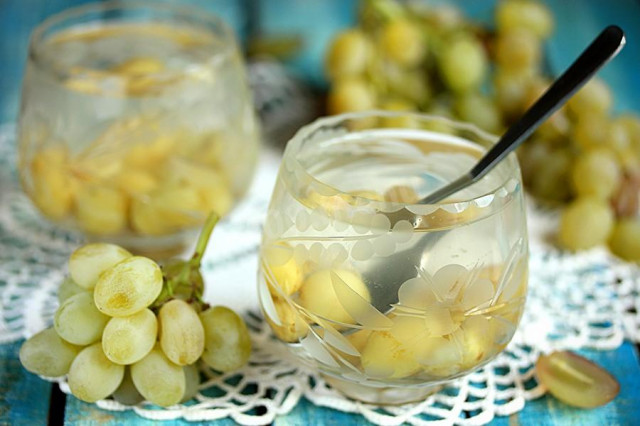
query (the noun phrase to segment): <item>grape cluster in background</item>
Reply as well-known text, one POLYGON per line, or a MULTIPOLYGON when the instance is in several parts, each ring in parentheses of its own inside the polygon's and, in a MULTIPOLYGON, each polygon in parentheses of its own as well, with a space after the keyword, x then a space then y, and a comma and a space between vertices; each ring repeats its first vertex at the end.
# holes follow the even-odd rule
POLYGON ((210 368, 219 372, 228 372, 243 367, 251 354, 251 342, 245 322, 231 309, 221 306, 210 307, 202 299, 204 283, 200 274, 200 262, 214 222, 210 218, 192 259, 185 261, 176 260, 161 266, 149 258, 133 255, 119 246, 103 243, 87 244, 74 251, 69 260, 69 277, 59 286, 58 297, 60 305, 55 313, 53 326, 34 335, 23 344, 20 351, 20 361, 27 370, 45 377, 66 377, 72 394, 83 401, 94 402, 110 397, 124 405, 133 405, 145 400, 160 406, 169 406, 192 399, 198 391, 200 383, 200 368, 210 368))
MULTIPOLYGON (((421 2, 402 3, 391 0, 366 0, 361 3, 358 25, 337 34, 326 52, 325 66, 330 85, 326 110, 331 114, 372 109, 425 112, 470 122, 491 133, 500 134, 524 112, 549 86, 553 78, 545 67, 544 43, 553 33, 554 17, 544 3, 532 0, 502 0, 495 7, 493 28, 486 28, 466 18, 453 6, 430 6, 421 2)), ((640 220, 637 215, 640 184, 640 118, 634 113, 612 114, 613 96, 606 83, 596 77, 584 86, 566 105, 551 116, 518 151, 525 187, 539 202, 562 207, 562 214, 556 240, 561 247, 571 250, 582 250, 607 243, 613 253, 627 260, 640 261, 640 220)), ((394 118, 378 124, 390 127, 415 125, 409 116, 394 118)))

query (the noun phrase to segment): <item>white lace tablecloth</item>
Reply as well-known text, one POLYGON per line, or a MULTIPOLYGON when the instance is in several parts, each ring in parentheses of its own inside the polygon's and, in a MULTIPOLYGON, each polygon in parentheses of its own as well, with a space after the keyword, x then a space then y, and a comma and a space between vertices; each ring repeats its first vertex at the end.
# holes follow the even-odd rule
MULTIPOLYGON (((535 381, 533 365, 539 353, 555 349, 577 349, 581 348, 614 349, 626 338, 636 342, 640 340, 640 272, 637 266, 618 261, 601 248, 575 255, 558 251, 545 241, 555 224, 554 214, 530 209, 529 218, 531 245, 529 297, 520 328, 505 352, 484 368, 452 383, 420 403, 393 407, 380 407, 347 399, 330 388, 319 375, 296 362, 282 345, 272 339, 268 328, 258 315, 256 291, 257 252, 262 224, 278 164, 278 155, 265 151, 250 194, 228 220, 223 221, 215 230, 204 263, 204 272, 208 288, 205 297, 211 304, 223 304, 245 313, 252 332, 254 351, 248 365, 239 372, 221 376, 213 375, 203 384, 195 402, 163 409, 143 404, 133 407, 125 407, 113 401, 99 401, 98 405, 107 410, 133 410, 143 417, 154 419, 212 420, 229 417, 242 424, 267 424, 279 415, 289 412, 303 396, 316 404, 348 412, 360 413, 372 422, 388 424, 430 424, 434 422, 467 425, 485 424, 497 416, 512 414, 522 409, 527 401, 541 396, 546 391, 535 381)), ((27 337, 49 325, 57 305, 56 289, 66 272, 66 262, 71 251, 83 242, 81 236, 59 230, 41 219, 21 192, 16 178, 14 125, 3 125, 0 131, 0 344, 27 337)), ((68 392, 67 384, 61 381, 61 390, 68 392)))

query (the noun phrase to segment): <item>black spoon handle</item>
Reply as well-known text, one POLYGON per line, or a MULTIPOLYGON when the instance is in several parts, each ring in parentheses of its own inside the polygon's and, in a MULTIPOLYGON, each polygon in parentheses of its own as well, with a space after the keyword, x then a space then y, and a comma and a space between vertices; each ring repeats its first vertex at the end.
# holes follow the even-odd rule
POLYGON ((469 173, 422 199, 420 203, 429 204, 438 202, 468 185, 480 179, 516 148, 552 114, 558 109, 578 90, 604 65, 615 56, 621 50, 625 43, 624 32, 618 26, 612 25, 604 29, 573 63, 526 112, 517 122, 512 125, 500 139, 480 160, 469 173))

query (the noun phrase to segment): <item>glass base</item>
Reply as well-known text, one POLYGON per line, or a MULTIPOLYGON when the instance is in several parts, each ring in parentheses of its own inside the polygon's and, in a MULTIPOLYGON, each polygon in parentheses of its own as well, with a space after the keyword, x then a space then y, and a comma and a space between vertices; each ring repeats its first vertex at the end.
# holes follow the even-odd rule
POLYGON ((443 384, 438 384, 415 387, 377 387, 360 384, 326 375, 323 375, 324 380, 335 389, 349 398, 363 402, 382 405, 399 405, 409 403, 422 401, 430 395, 437 392, 442 388, 443 384))

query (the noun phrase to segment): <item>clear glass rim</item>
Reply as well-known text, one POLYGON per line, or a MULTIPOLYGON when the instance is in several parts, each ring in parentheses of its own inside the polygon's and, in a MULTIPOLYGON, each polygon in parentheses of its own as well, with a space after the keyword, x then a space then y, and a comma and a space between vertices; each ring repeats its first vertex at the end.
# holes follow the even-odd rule
MULTIPOLYGON (((42 58, 41 47, 46 40, 45 33, 53 27, 67 21, 79 18, 92 13, 108 12, 120 10, 124 11, 145 10, 167 12, 178 18, 183 17, 204 23, 209 29, 215 28, 221 33, 226 46, 235 48, 236 41, 234 32, 224 20, 216 14, 192 5, 178 4, 173 4, 150 0, 133 0, 125 2, 118 0, 109 0, 102 2, 95 2, 69 8, 48 17, 35 28, 31 34, 29 43, 28 54, 29 60, 38 67, 46 71, 55 72, 53 66, 42 58)), ((148 74, 152 77, 166 75, 166 70, 148 74)), ((92 22, 108 21, 108 19, 93 19, 92 22)), ((216 53, 212 57, 220 54, 216 53)))
MULTIPOLYGON (((299 172, 318 185, 338 194, 346 195, 354 199, 375 205, 381 203, 392 207, 392 210, 415 207, 436 207, 451 206, 463 203, 469 203, 480 200, 488 196, 494 195, 506 187, 507 183, 515 177, 521 186, 523 181, 520 176, 518 163, 514 153, 509 154, 502 162, 502 167, 507 167, 507 175, 498 186, 491 190, 472 198, 464 199, 446 200, 431 205, 418 203, 414 204, 398 202, 381 201, 349 193, 326 183, 318 179, 301 164, 298 155, 302 148, 302 144, 307 138, 320 129, 326 127, 331 127, 348 120, 386 117, 391 118, 410 117, 423 121, 438 121, 452 126, 457 130, 471 132, 492 145, 499 141, 497 136, 483 130, 471 123, 459 121, 443 116, 414 112, 402 111, 368 110, 369 111, 352 112, 318 118, 312 122, 299 129, 287 143, 283 158, 299 172)), ((375 126, 371 129, 365 130, 380 129, 392 130, 395 128, 375 126)), ((477 141, 469 140, 460 136, 454 136, 472 143, 478 145, 477 141)), ((402 128, 398 127, 394 129, 408 130, 410 128, 402 128)), ((506 191, 511 194, 514 190, 506 191)), ((453 136, 445 133, 442 135, 453 136)), ((494 173, 495 169, 489 173, 494 173)))

